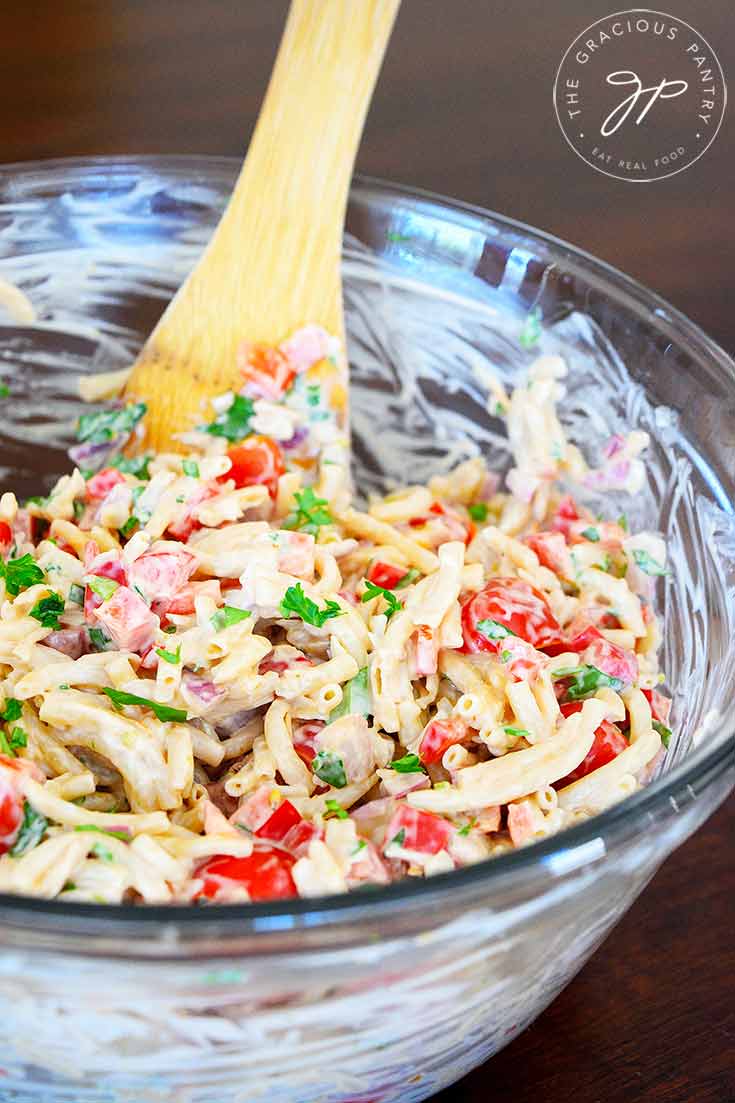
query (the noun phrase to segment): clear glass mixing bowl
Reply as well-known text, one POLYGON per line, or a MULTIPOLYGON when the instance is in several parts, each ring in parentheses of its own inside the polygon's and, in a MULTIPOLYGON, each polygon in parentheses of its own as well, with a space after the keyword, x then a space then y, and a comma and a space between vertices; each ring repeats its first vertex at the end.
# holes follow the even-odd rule
MULTIPOLYGON (((593 448, 616 428, 642 427, 651 434, 649 486, 632 502, 605 503, 667 535, 674 568, 659 593, 665 623, 664 658, 674 696, 676 740, 652 785, 595 819, 540 844, 457 872, 339 898, 207 909, 102 907, 0 897, 0 1094, 4 1100, 52 1103, 253 1103, 417 1101, 446 1086, 509 1042, 554 998, 616 923, 666 856, 701 824, 734 786, 735 376, 731 360, 691 323, 653 294, 580 251, 503 217, 400 187, 362 180, 352 189, 345 254, 346 313, 354 381, 353 405, 356 475, 365 487, 417 480, 480 449, 502 468, 507 460, 499 424, 484 412, 482 374, 487 361, 507 380, 532 360, 517 340, 528 310, 539 308, 545 324, 541 350, 563 352, 572 370, 563 417, 583 448, 593 448)), ((67 161, 9 167, 0 173, 0 277, 24 289, 38 314, 33 324, 0 313, 0 375, 12 392, 0 410, 2 482, 30 495, 62 468, 77 411, 74 375, 126 363, 195 259, 220 214, 238 166, 223 159, 164 158, 67 161)))

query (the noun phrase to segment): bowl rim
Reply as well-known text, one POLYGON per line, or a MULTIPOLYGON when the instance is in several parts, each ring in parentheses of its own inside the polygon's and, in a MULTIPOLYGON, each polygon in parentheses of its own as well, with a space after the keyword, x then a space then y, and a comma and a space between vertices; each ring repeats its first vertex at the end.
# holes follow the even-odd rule
MULTIPOLYGON (((578 853, 580 861, 567 861, 568 868, 577 868, 595 842, 646 833, 657 813, 682 814, 684 804, 698 800, 704 788, 726 775, 735 751, 735 716, 709 747, 699 747, 676 766, 633 795, 588 820, 526 848, 429 878, 406 879, 383 887, 332 895, 275 902, 196 907, 189 904, 131 905, 69 903, 0 893, 0 920, 15 929, 31 921, 63 940, 65 936, 97 932, 121 938, 135 930, 140 936, 179 927, 185 947, 209 939, 237 935, 254 938, 268 933, 277 953, 279 936, 316 927, 317 940, 310 939, 309 949, 334 948, 334 930, 402 911, 422 913, 424 926, 433 906, 443 903, 452 889, 458 898, 465 890, 501 890, 531 875, 553 875, 553 859, 578 853)), ((671 304, 613 266, 563 239, 497 212, 420 188, 359 174, 354 179, 350 195, 391 197, 431 204, 437 216, 448 211, 486 226, 498 225, 562 253, 603 289, 612 287, 631 301, 635 310, 645 310, 649 324, 665 333, 674 328, 678 345, 684 343, 697 355, 713 358, 735 387, 735 362, 710 336, 671 304)), ((112 174, 155 169, 188 177, 193 170, 230 177, 241 165, 239 158, 222 156, 133 154, 74 157, 0 164, 0 205, 5 185, 16 177, 50 176, 104 169, 112 174)), ((732 514, 734 504, 727 502, 724 508, 732 514)), ((128 956, 137 957, 134 943, 128 956)))

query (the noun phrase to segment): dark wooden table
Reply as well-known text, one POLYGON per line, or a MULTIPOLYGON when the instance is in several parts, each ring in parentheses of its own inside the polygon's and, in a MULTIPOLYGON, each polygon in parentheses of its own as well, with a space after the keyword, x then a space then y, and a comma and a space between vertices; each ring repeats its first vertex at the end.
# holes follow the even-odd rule
MULTIPOLYGON (((617 9, 611 0, 405 0, 368 123, 358 165, 363 172, 416 184, 508 213, 566 238, 638 277, 688 313, 731 352, 735 352, 733 176, 735 168, 732 111, 710 151, 686 172, 655 184, 635 185, 606 178, 587 167, 567 148, 554 119, 551 91, 557 66, 569 43, 585 26, 617 9)), ((572 1099, 577 1103, 729 1103, 735 1102, 735 803, 731 800, 668 863, 604 946, 551 1008, 506 1051, 439 1097, 443 1103, 572 1099)), ((0 41, 0 160, 5 161, 95 153, 243 153, 252 129, 287 7, 282 0, 37 0, 3 5, 0 41)), ((717 50, 726 74, 735 72, 732 0, 666 0, 666 10, 698 28, 717 50)))

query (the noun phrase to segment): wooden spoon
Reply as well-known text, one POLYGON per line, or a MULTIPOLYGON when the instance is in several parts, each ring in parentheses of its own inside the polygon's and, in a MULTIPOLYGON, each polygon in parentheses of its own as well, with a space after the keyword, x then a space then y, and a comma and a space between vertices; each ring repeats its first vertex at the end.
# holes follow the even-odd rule
MULTIPOLYGON (((301 325, 317 322, 344 341, 340 262, 344 216, 355 155, 372 93, 400 0, 293 0, 266 96, 248 152, 228 205, 208 247, 163 314, 136 361, 126 387, 126 397, 146 402, 145 438, 136 442, 136 448, 178 449, 172 435, 207 420, 207 399, 243 384, 236 363, 237 348, 244 340, 276 344, 301 325)), ((341 366, 346 389, 346 359, 341 366)))

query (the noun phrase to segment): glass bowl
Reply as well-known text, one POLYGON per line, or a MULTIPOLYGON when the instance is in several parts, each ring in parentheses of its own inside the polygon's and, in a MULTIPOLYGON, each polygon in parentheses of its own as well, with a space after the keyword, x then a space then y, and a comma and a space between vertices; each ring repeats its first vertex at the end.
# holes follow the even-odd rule
MULTIPOLYGON (((665 858, 715 809, 735 784, 734 668, 735 606, 735 375, 732 361, 694 325, 646 289, 580 251, 502 216, 402 187, 362 180, 352 189, 344 257, 346 315, 354 382, 352 399, 357 479, 370 489, 414 481, 480 450, 502 469, 508 461, 499 423, 485 412, 483 376, 489 363, 508 381, 539 351, 563 353, 571 369, 563 417, 581 447, 592 452, 611 432, 636 426, 651 434, 649 484, 632 502, 606 501, 602 507, 663 531, 671 545, 672 575, 660 584, 664 662, 674 693, 675 740, 653 784, 597 817, 544 842, 450 874, 337 897, 265 905, 188 908, 105 907, 0 897, 0 1004, 3 1010, 0 1092, 5 1100, 53 1103, 254 1103, 384 1103, 420 1100, 454 1081, 514 1038, 566 985, 630 905, 665 858), (545 328, 537 349, 525 351, 518 336, 531 309, 540 313, 545 328)), ((235 161, 197 158, 120 158, 11 166, 0 172, 0 278, 21 287, 36 308, 34 322, 0 312, 0 377, 10 388, 0 425, 3 485, 36 494, 62 468, 77 412, 75 375, 126 364, 206 242, 238 170, 235 161)))

